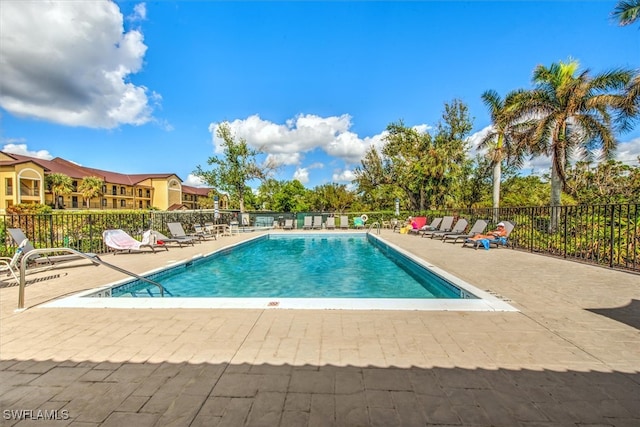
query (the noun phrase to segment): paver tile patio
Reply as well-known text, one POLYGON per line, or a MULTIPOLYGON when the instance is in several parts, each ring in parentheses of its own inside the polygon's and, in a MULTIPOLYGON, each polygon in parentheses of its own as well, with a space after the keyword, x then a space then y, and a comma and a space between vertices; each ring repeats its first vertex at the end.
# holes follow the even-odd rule
MULTIPOLYGON (((640 426, 640 314, 632 302, 640 300, 640 276, 508 249, 477 250, 383 230, 383 238, 472 284, 510 302, 520 312, 465 312, 423 311, 235 309, 122 309, 44 308, 42 303, 124 278, 119 272, 81 264, 27 276, 26 311, 16 312, 18 286, 0 287, 0 425, 48 425, 14 416, 11 411, 66 410, 70 418, 51 425, 136 426, 280 425, 285 426, 375 425, 574 426, 581 424, 616 426, 640 426), (498 264, 503 266, 491 274, 478 273, 498 264)), ((158 253, 108 256, 107 261, 138 273, 212 251, 255 234, 241 234, 158 253)))

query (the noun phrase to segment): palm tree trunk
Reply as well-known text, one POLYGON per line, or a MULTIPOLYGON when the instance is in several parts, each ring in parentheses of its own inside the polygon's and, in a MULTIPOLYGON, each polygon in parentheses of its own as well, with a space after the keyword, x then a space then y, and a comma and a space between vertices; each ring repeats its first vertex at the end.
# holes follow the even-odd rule
POLYGON ((501 175, 501 163, 499 161, 495 163, 493 170, 493 221, 496 222, 498 221, 498 214, 500 202, 500 197, 501 175))
POLYGON ((553 162, 551 174, 551 198, 550 203, 551 207, 549 228, 549 232, 552 233, 556 231, 559 219, 559 207, 561 204, 561 200, 562 182, 558 172, 556 162, 553 162))

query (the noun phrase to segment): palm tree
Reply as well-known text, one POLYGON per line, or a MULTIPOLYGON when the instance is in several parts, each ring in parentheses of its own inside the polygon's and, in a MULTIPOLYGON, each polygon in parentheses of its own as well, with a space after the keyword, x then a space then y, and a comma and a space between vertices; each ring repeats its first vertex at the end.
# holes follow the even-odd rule
POLYGON ((78 186, 78 191, 83 197, 86 201, 87 208, 91 207, 90 206, 90 200, 95 197, 101 195, 104 182, 101 178, 93 176, 87 176, 89 177, 84 177, 78 186))
POLYGON ((52 193, 54 201, 54 205, 55 209, 60 209, 59 199, 58 201, 59 196, 62 196, 70 194, 73 192, 73 182, 71 178, 67 175, 62 173, 53 173, 46 176, 45 180, 48 187, 52 193))
MULTIPOLYGON (((523 92, 518 96, 517 107, 519 120, 526 120, 527 130, 522 140, 527 150, 536 155, 546 155, 552 158, 551 185, 551 207, 560 205, 561 191, 566 181, 565 170, 570 155, 574 153, 585 159, 591 159, 596 151, 600 151, 603 157, 610 157, 617 144, 614 134, 615 124, 619 124, 621 129, 626 127, 627 120, 638 111, 629 107, 630 98, 628 86, 635 78, 633 71, 620 69, 605 72, 592 77, 588 69, 578 73, 579 63, 574 60, 552 64, 549 68, 541 65, 534 70, 533 80, 536 88, 530 91, 523 92)), ((555 222, 552 218, 551 230, 555 229, 555 222)))
POLYGON ((516 111, 515 104, 522 91, 515 91, 508 94, 503 101, 495 90, 487 90, 481 96, 482 100, 489 110, 492 122, 492 126, 490 130, 479 143, 477 148, 484 148, 488 149, 488 157, 493 170, 493 207, 495 216, 500 205, 500 193, 502 169, 503 160, 512 161, 519 166, 522 162, 522 150, 515 140, 514 135, 518 125, 514 119, 516 111))
POLYGON ((618 20, 620 26, 625 26, 633 23, 640 18, 640 0, 620 0, 616 5, 612 14, 613 17, 618 20))

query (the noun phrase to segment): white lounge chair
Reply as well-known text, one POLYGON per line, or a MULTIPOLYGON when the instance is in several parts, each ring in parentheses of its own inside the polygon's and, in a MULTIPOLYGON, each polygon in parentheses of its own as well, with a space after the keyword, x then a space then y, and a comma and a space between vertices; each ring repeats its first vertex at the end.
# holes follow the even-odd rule
POLYGON ((143 240, 139 241, 135 239, 123 230, 119 229, 112 229, 103 231, 103 241, 108 248, 114 251, 114 255, 120 252, 124 252, 139 251, 143 248, 148 248, 155 253, 155 249, 158 248, 169 249, 163 244, 159 244, 154 242, 155 237, 150 230, 146 231, 143 235, 143 240))
POLYGON ((313 225, 312 220, 313 222, 313 217, 311 216, 305 216, 304 219, 303 229, 311 229, 313 225))
POLYGON ((16 275, 17 265, 22 255, 24 247, 28 244, 28 240, 24 239, 20 244, 14 254, 12 258, 6 257, 0 257, 0 273, 6 272, 11 274, 16 281, 19 282, 18 276, 16 275))
POLYGON ((325 225, 326 229, 331 230, 335 229, 335 217, 331 216, 329 217, 328 217, 325 223, 325 225))
POLYGON ((340 218, 340 229, 349 229, 349 223, 348 216, 346 215, 341 215, 340 218))
MULTIPOLYGON (((33 255, 29 257, 29 262, 41 265, 53 265, 62 262, 76 261, 77 260, 86 259, 85 257, 67 252, 67 253, 55 255, 39 254, 36 256, 33 255)), ((18 244, 26 241, 22 252, 22 256, 26 255, 35 249, 24 233, 21 228, 7 228, 7 232, 11 235, 12 239, 18 244)), ((93 253, 85 253, 83 254, 91 258, 99 258, 97 254, 93 253)), ((57 253, 64 252, 65 248, 60 248, 61 250, 57 253)), ((46 248, 54 251, 59 248, 46 248)), ((97 263, 92 261, 92 264, 97 265, 97 263)))
POLYGON ((212 238, 217 241, 217 236, 215 232, 210 231, 200 224, 193 224, 194 231, 194 235, 199 238, 203 240, 207 240, 208 238, 212 238))
POLYGON ((322 229, 322 216, 314 216, 313 219, 313 229, 322 229))

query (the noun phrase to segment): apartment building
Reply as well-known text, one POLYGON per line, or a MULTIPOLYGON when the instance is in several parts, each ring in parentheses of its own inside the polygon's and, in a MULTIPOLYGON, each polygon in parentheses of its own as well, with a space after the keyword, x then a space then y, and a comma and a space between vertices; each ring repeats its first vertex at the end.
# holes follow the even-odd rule
POLYGON ((58 196, 58 206, 67 209, 147 209, 152 208, 167 210, 179 208, 186 209, 197 209, 213 207, 212 197, 218 196, 220 209, 228 209, 228 194, 218 194, 213 188, 200 188, 183 185, 180 177, 173 173, 137 174, 124 174, 81 166, 61 158, 47 160, 0 151, 0 213, 4 213, 9 206, 22 203, 39 203, 55 206, 54 196, 46 187, 45 176, 54 173, 64 174, 71 178, 74 190, 71 194, 58 196), (87 201, 76 189, 84 177, 100 177, 104 184, 100 195, 87 201))

